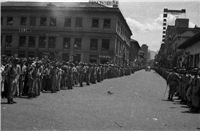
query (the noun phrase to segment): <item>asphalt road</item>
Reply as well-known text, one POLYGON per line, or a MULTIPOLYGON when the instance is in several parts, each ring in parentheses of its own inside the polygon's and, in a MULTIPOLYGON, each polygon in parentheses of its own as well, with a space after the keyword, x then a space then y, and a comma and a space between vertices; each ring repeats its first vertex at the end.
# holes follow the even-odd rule
POLYGON ((167 95, 163 98, 164 93, 166 88, 166 84, 165 80, 153 71, 149 72, 143 70, 129 76, 118 78, 105 80, 100 83, 82 87, 76 87, 72 90, 62 90, 57 93, 44 93, 37 98, 32 99, 20 98, 15 98, 16 104, 10 105, 6 104, 6 99, 1 99, 1 124, 2 130, 200 130, 200 114, 187 113, 188 108, 184 105, 180 105, 178 101, 172 102, 166 101, 167 95))

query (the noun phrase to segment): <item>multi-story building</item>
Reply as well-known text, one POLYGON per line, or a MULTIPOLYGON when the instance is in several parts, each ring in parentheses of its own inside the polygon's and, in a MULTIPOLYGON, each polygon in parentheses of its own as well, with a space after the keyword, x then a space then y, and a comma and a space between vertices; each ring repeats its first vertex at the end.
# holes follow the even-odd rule
POLYGON ((177 48, 180 45, 185 41, 191 37, 193 36, 200 31, 200 28, 189 28, 189 19, 183 18, 179 18, 175 20, 175 25, 170 25, 167 27, 165 39, 165 43, 161 45, 160 51, 159 52, 159 56, 162 61, 163 65, 167 67, 179 66, 180 64, 178 63, 182 63, 182 57, 183 53, 182 50, 177 48))
POLYGON ((129 63, 129 59, 130 37, 132 33, 118 6, 113 6, 112 8, 104 6, 98 3, 92 2, 51 2, 53 3, 45 2, 2 2, 1 7, 1 53, 9 56, 17 54, 20 57, 47 57, 51 59, 59 59, 67 61, 78 61, 97 63, 105 63, 110 62, 120 65, 129 63))

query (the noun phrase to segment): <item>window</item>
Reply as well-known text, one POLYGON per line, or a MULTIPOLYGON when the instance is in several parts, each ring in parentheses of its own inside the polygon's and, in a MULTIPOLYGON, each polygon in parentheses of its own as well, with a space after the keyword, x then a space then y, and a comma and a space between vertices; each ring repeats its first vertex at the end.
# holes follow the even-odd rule
MULTIPOLYGON (((44 52, 38 52, 38 57, 40 58, 44 58, 45 54, 42 53, 44 52)), ((48 55, 47 54, 47 56, 48 56, 48 55)))
POLYGON ((98 39, 91 39, 90 44, 90 50, 97 50, 98 46, 98 39))
POLYGON ((102 59, 101 62, 101 64, 105 64, 108 63, 108 60, 102 59))
POLYGON ((29 46, 30 48, 34 48, 35 47, 36 37, 34 36, 29 36, 29 46))
POLYGON ((63 40, 63 49, 70 49, 70 38, 64 37, 63 40))
POLYGON ((46 37, 41 37, 43 36, 39 37, 39 48, 46 48, 46 37))
POLYGON ((7 25, 13 25, 13 17, 7 17, 7 25))
POLYGON ((6 50, 5 53, 6 56, 11 56, 12 54, 10 50, 6 50))
POLYGON ((97 63, 97 55, 90 55, 89 62, 92 63, 97 63))
POLYGON ((55 48, 56 42, 56 37, 49 37, 49 42, 48 40, 49 45, 48 43, 48 48, 55 48))
POLYGON ((81 29, 82 25, 82 18, 76 18, 76 27, 80 27, 81 29))
POLYGON ((92 19, 92 28, 98 28, 99 26, 99 19, 92 19))
POLYGON ((28 57, 35 57, 35 52, 31 51, 28 52, 28 57))
POLYGON ((48 56, 49 59, 51 60, 55 59, 55 55, 54 52, 50 52, 50 54, 48 56))
POLYGON ((63 60, 64 61, 69 61, 69 54, 68 53, 64 53, 62 54, 63 60))
POLYGON ((105 51, 109 50, 109 43, 110 43, 109 39, 102 39, 102 50, 104 51, 107 50, 105 51))
POLYGON ((41 17, 40 22, 41 27, 42 26, 46 26, 47 24, 47 18, 45 17, 41 17))
POLYGON ((106 28, 110 28, 110 23, 111 23, 110 19, 104 19, 104 23, 103 27, 106 28))
POLYGON ((3 25, 3 17, 1 17, 1 25, 3 25))
POLYGON ((2 46, 3 40, 3 36, 1 34, 0 36, 0 48, 2 46))
POLYGON ((70 28, 71 26, 71 18, 65 18, 65 25, 63 26, 70 28))
POLYGON ((81 60, 81 54, 75 54, 73 58, 73 62, 80 62, 81 60))
POLYGON ((19 39, 19 47, 25 47, 26 45, 26 36, 20 36, 19 39))
POLYGON ((167 17, 167 14, 163 14, 163 17, 167 17))
POLYGON ((55 27, 56 25, 56 18, 50 18, 50 25, 51 27, 55 27))
POLYGON ((36 26, 36 17, 30 17, 30 26, 36 26))
POLYGON ((92 63, 97 63, 97 59, 89 59, 89 62, 92 63))
POLYGON ((12 45, 12 35, 7 35, 6 37, 5 46, 7 47, 11 47, 12 45))
POLYGON ((82 39, 80 38, 75 38, 74 45, 74 49, 81 49, 81 45, 82 39))
POLYGON ((25 57, 25 51, 18 51, 18 57, 25 57))
POLYGON ((25 17, 21 17, 20 22, 21 27, 22 26, 26 26, 27 18, 25 17))

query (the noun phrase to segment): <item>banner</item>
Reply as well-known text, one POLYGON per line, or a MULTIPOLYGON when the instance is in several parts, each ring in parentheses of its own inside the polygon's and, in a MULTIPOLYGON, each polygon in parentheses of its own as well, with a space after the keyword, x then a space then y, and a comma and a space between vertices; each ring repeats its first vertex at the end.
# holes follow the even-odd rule
POLYGON ((102 5, 104 5, 108 7, 113 7, 113 5, 117 5, 117 8, 119 3, 118 0, 90 0, 88 1, 92 3, 93 2, 98 3, 102 5))

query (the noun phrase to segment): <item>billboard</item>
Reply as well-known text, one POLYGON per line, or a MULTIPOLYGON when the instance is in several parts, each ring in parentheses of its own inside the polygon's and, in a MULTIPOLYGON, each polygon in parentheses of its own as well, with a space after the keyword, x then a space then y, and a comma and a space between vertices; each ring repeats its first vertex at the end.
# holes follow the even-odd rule
POLYGON ((108 7, 113 7, 113 5, 117 6, 117 8, 119 3, 118 0, 89 0, 89 2, 93 2, 98 3, 102 5, 104 5, 108 7))

